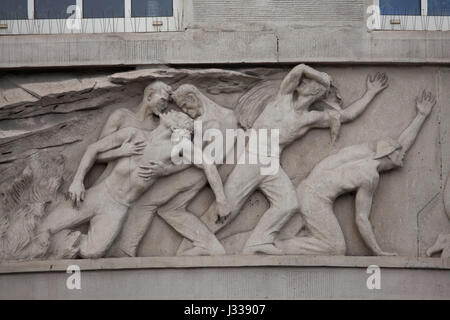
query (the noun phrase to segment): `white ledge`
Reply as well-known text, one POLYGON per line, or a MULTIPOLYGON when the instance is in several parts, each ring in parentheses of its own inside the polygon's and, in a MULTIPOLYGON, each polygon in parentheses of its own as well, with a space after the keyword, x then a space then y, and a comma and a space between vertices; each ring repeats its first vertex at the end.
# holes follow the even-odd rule
POLYGON ((376 265, 382 268, 427 269, 437 269, 450 270, 450 259, 411 257, 387 257, 365 256, 361 257, 351 256, 265 256, 261 255, 251 256, 228 256, 180 257, 150 257, 97 259, 93 260, 86 259, 72 260, 38 261, 0 262, 0 274, 39 272, 57 272, 66 271, 69 265, 78 265, 83 271, 104 270, 147 269, 182 268, 223 268, 246 267, 332 267, 355 268, 366 268, 371 265, 376 265))

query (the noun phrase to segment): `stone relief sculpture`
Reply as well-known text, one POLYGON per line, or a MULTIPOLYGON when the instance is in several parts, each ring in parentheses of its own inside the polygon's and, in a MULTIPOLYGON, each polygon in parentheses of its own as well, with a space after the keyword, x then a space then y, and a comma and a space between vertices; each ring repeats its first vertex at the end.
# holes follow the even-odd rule
MULTIPOLYGON (((318 162, 296 188, 280 162, 283 151, 297 140, 303 140, 312 129, 330 128, 331 145, 337 140, 342 124, 353 121, 363 113, 376 96, 388 87, 388 78, 383 72, 367 76, 365 94, 347 107, 343 107, 342 98, 329 75, 302 64, 295 67, 281 80, 267 71, 268 79, 258 78, 255 74, 214 69, 197 71, 169 69, 161 70, 139 70, 111 76, 108 81, 85 82, 79 92, 64 96, 64 113, 90 110, 88 99, 79 102, 76 96, 94 94, 93 110, 113 102, 122 104, 103 120, 97 120, 98 134, 85 142, 80 130, 70 129, 77 134, 54 144, 63 152, 67 144, 86 143, 77 149, 84 155, 67 170, 64 156, 46 156, 47 148, 24 152, 21 159, 26 165, 16 173, 0 181, 0 260, 16 260, 117 257, 135 257, 144 238, 151 232, 152 221, 160 219, 182 239, 175 246, 176 254, 194 256, 228 254, 219 234, 239 218, 246 201, 257 191, 261 191, 269 205, 249 232, 241 254, 298 255, 347 255, 343 231, 335 216, 333 204, 340 195, 356 191, 356 225, 367 247, 376 255, 395 255, 380 248, 369 219, 374 194, 378 185, 379 173, 401 167, 404 156, 412 145, 436 102, 432 94, 424 91, 416 106, 417 116, 396 140, 388 138, 344 148, 318 162), (240 151, 234 136, 232 143, 224 143, 222 157, 212 158, 208 152, 214 142, 207 130, 215 130, 225 137, 228 131, 242 128, 249 137, 253 131, 279 132, 279 145, 262 150, 249 143, 240 151), (200 212, 189 207, 209 184, 214 198, 200 212), (177 153, 186 160, 182 165, 173 163, 173 151, 179 146, 202 156, 203 163, 191 162, 191 154, 177 153), (283 227, 288 227, 296 236, 285 238, 277 237, 283 227), (125 102, 140 90, 143 97, 132 106, 125 102), (263 173, 267 162, 278 162, 277 170, 263 173), (221 95, 235 95, 237 103, 230 105, 221 95), (200 146, 194 143, 194 127, 199 130, 200 146), (94 174, 96 164, 107 164, 102 172, 94 174), (251 157, 267 160, 262 163, 247 163, 251 157), (132 88, 124 94, 119 93, 125 85, 132 88), (236 164, 224 162, 232 154, 236 164), (115 93, 109 98, 102 97, 109 90, 115 93), (309 234, 299 236, 301 229, 309 234), (65 190, 69 199, 63 200, 65 190)), ((53 132, 66 126, 81 123, 77 119, 33 133, 26 130, 0 131, 0 145, 24 138, 31 134, 53 132)), ((441 251, 443 257, 449 257, 449 236, 441 235, 434 246, 427 251, 428 256, 441 251)), ((58 94, 48 93, 45 102, 36 101, 48 110, 56 107, 42 105, 49 101, 57 104, 58 94)), ((17 113, 1 110, 0 116, 16 117, 17 113)), ((45 112, 33 106, 32 116, 45 112)), ((4 163, 17 161, 11 156, 4 163)))
MULTIPOLYGON (((163 179, 159 185, 150 189, 147 194, 143 195, 138 205, 138 212, 128 217, 123 230, 111 252, 111 256, 135 256, 139 244, 146 232, 155 212, 174 229, 193 243, 195 247, 182 253, 186 255, 212 255, 225 254, 224 248, 204 223, 186 209, 189 203, 207 183, 203 172, 189 164, 177 166, 163 166, 159 163, 154 162, 141 166, 140 176, 144 179, 148 179, 158 175, 171 175, 163 179)), ((233 112, 216 104, 205 96, 195 87, 191 85, 182 85, 173 93, 172 97, 181 110, 197 121, 201 122, 203 132, 209 129, 219 130, 225 136, 226 129, 237 129, 237 122, 233 112)), ((227 205, 222 198, 221 212, 225 213, 227 205)), ((224 156, 231 150, 225 150, 224 156)))
POLYGON ((397 254, 383 251, 378 244, 369 219, 374 194, 377 188, 379 180, 379 173, 402 167, 405 154, 413 144, 422 126, 436 102, 435 96, 424 91, 422 97, 417 100, 417 116, 396 140, 388 138, 369 143, 347 147, 319 162, 306 179, 301 182, 297 189, 301 215, 310 235, 302 237, 296 237, 287 240, 277 241, 277 245, 285 254, 340 255, 346 255, 346 245, 343 233, 333 211, 333 204, 337 197, 345 193, 356 192, 355 206, 356 210, 356 224, 364 241, 375 255, 390 256, 397 254))
MULTIPOLYGON (((278 154, 270 155, 279 159, 280 155, 284 148, 297 139, 302 137, 313 128, 338 128, 341 122, 348 122, 353 120, 364 111, 375 96, 387 87, 387 77, 383 74, 377 74, 374 78, 368 77, 367 84, 367 90, 363 96, 347 108, 342 109, 340 99, 336 89, 332 85, 331 78, 325 73, 319 72, 305 65, 298 65, 284 79, 276 95, 263 110, 259 116, 253 116, 255 120, 252 129, 275 129, 280 130, 280 150, 278 154), (322 111, 310 111, 309 108, 318 101, 324 101, 330 108, 322 111)), ((274 244, 275 236, 292 215, 298 211, 298 201, 294 186, 281 167, 276 174, 265 176, 260 173, 261 165, 238 165, 233 169, 224 186, 225 194, 231 208, 229 216, 223 216, 215 209, 215 203, 201 218, 210 229, 216 232, 225 226, 227 222, 235 218, 247 199, 256 189, 260 189, 270 201, 270 208, 264 214, 252 233, 243 251, 244 254, 264 253, 269 254, 283 254, 274 244), (216 217, 218 213, 219 217, 218 223, 216 217)), ((255 151, 247 147, 242 157, 249 158, 250 154, 255 151)), ((261 108, 248 106, 253 109, 261 111, 261 108)), ((336 129, 332 135, 337 136, 336 129)))
MULTIPOLYGON (((90 227, 87 235, 82 237, 80 245, 80 255, 85 258, 98 258, 104 255, 120 232, 130 205, 135 201, 155 182, 157 178, 142 179, 139 174, 139 166, 150 161, 157 161, 170 165, 172 152, 176 142, 191 143, 190 139, 193 132, 193 120, 183 113, 173 111, 166 114, 160 114, 161 121, 159 126, 151 132, 133 128, 125 128, 107 136, 89 146, 81 161, 73 181, 69 189, 69 195, 75 208, 60 207, 55 210, 61 217, 59 223, 50 226, 44 225, 43 232, 54 234, 64 229, 73 227, 90 220, 90 227), (83 182, 86 174, 93 164, 98 154, 109 151, 113 152, 122 145, 130 142, 136 145, 142 153, 131 156, 121 157, 109 175, 101 182, 85 192, 83 182), (178 136, 174 143, 174 134, 178 136)), ((219 202, 225 200, 219 174, 215 166, 205 162, 201 166, 219 202)), ((108 154, 107 159, 113 156, 108 154)))
MULTIPOLYGON (((426 254, 430 257, 436 254, 441 253, 441 258, 450 258, 450 234, 439 234, 436 241, 427 251, 426 254)), ((444 208, 447 215, 450 220, 450 174, 447 178, 446 184, 443 192, 444 200, 444 208)))
MULTIPOLYGON (((33 156, 23 170, 16 175, 7 177, 0 187, 1 206, 0 217, 0 260, 13 260, 46 258, 50 239, 46 236, 39 233, 39 225, 51 207, 58 197, 63 178, 64 158, 45 155, 41 156, 33 156)), ((65 234, 59 239, 61 243, 68 244, 65 234)))

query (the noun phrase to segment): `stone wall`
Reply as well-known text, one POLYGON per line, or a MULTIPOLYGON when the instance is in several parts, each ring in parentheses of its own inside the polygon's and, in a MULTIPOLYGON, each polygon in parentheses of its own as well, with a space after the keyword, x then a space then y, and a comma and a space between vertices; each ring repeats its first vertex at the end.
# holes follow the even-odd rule
MULTIPOLYGON (((364 94, 366 77, 377 72, 385 72, 389 77, 389 87, 374 100, 363 115, 352 123, 343 125, 340 136, 335 144, 331 144, 328 130, 314 130, 288 148, 282 155, 281 164, 295 185, 304 179, 319 161, 345 147, 386 137, 396 138, 415 116, 415 99, 425 89, 437 94, 438 102, 412 148, 407 154, 404 167, 399 170, 382 174, 380 184, 375 195, 371 218, 378 241, 386 251, 393 251, 402 256, 425 256, 425 250, 434 243, 438 234, 450 232, 450 224, 443 208, 443 191, 449 168, 448 159, 449 145, 446 110, 448 70, 442 67, 344 66, 318 68, 331 75, 342 96, 345 107, 364 94)), ((76 80, 73 73, 8 74, 3 79, 3 106, 0 110, 2 134, 0 142, 2 180, 5 185, 21 172, 29 161, 42 154, 65 157, 65 167, 62 191, 66 192, 81 158, 88 145, 96 141, 106 119, 117 109, 124 108, 134 111, 142 98, 143 88, 155 78, 171 83, 174 89, 184 83, 196 83, 204 94, 220 105, 233 110, 241 94, 245 93, 256 79, 282 79, 289 70, 282 68, 220 70, 211 77, 206 69, 186 78, 182 71, 160 73, 151 69, 136 71, 147 76, 136 79, 133 72, 110 76, 92 72, 78 74, 76 80)), ((257 193, 246 203, 239 217, 217 235, 229 254, 238 254, 261 215, 269 206, 263 194, 257 193)), ((156 216, 139 249, 138 256, 174 256, 182 237, 156 216)), ((337 201, 335 209, 346 239, 349 255, 370 255, 357 230, 355 223, 354 195, 345 195, 337 201)), ((212 191, 206 187, 187 208, 198 216, 207 210, 213 199, 212 191)), ((87 187, 98 177, 93 169, 92 177, 87 179, 87 187)))

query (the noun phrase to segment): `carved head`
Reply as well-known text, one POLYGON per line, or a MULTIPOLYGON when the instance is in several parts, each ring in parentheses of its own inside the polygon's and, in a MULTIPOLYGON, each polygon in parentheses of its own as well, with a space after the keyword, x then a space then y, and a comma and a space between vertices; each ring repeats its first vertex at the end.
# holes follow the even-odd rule
POLYGON ((318 82, 314 80, 307 78, 303 78, 300 84, 297 88, 296 90, 299 95, 309 97, 314 97, 318 99, 322 98, 326 95, 328 90, 325 86, 318 82))
POLYGON ((342 110, 342 107, 343 103, 342 98, 339 93, 338 89, 332 84, 326 93, 322 100, 322 102, 334 109, 340 111, 338 110, 342 110))
POLYGON ((179 141, 183 137, 190 138, 194 130, 194 120, 185 114, 181 112, 174 111, 172 110, 165 114, 160 114, 161 124, 172 130, 173 134, 172 136, 172 140, 176 140, 175 142, 179 141))
POLYGON ((381 160, 380 170, 389 170, 403 166, 403 161, 404 153, 400 144, 395 140, 390 138, 386 138, 378 141, 376 145, 376 152, 374 158, 381 160))
POLYGON ((150 116, 153 114, 159 116, 166 108, 167 110, 168 103, 172 89, 170 86, 160 81, 156 81, 151 84, 145 88, 142 102, 142 106, 146 111, 146 115, 150 116))
POLYGON ((180 108, 183 112, 190 116, 193 120, 200 116, 203 112, 203 104, 201 98, 202 94, 195 86, 187 84, 183 84, 178 89, 173 92, 172 96, 175 102, 180 108))

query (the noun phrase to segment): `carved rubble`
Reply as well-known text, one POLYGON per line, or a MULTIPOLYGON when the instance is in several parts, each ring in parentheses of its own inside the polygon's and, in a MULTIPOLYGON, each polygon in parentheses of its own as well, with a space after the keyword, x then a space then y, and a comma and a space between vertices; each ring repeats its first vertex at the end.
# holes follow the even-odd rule
MULTIPOLYGON (((358 242, 366 254, 385 255, 403 254, 407 250, 386 245, 386 239, 380 236, 380 214, 396 216, 396 210, 380 210, 383 202, 378 200, 380 173, 403 166, 403 156, 412 146, 437 100, 428 90, 418 97, 412 122, 407 116, 400 126, 407 127, 396 141, 388 137, 398 134, 397 125, 392 126, 387 116, 378 116, 387 100, 398 99, 386 74, 372 70, 361 74, 366 82, 345 80, 345 74, 335 82, 327 72, 322 72, 305 65, 298 65, 286 74, 286 70, 251 69, 241 70, 156 68, 122 72, 110 75, 97 74, 81 75, 76 80, 70 75, 15 76, 7 75, 0 79, 0 193, 0 260, 15 260, 188 255, 262 254, 273 255, 351 255, 358 242), (239 155, 239 138, 230 144, 212 141, 198 145, 195 140, 195 123, 200 123, 201 139, 210 131, 225 137, 228 131, 242 129, 252 132, 278 132, 278 148, 255 149, 249 141, 239 155), (355 232, 348 238, 349 223, 342 223, 342 206, 335 204, 340 196, 355 192, 355 232), (189 162, 191 155, 186 150, 203 154, 203 163, 189 162), (180 154, 183 164, 173 164, 173 150, 180 147, 180 154), (220 146, 224 153, 218 157, 209 152, 213 146, 220 146), (245 161, 254 156, 267 162, 254 164, 245 161), (276 164, 276 170, 264 173, 267 163, 276 164), (330 138, 322 139, 322 130, 313 129, 328 129, 330 138), (231 153, 234 163, 223 164, 231 153), (349 99, 355 101, 347 106, 342 102, 349 99), (364 133, 364 124, 373 129, 364 133)), ((442 257, 449 257, 449 237, 442 234, 427 255, 443 251, 442 257)), ((348 206, 344 211, 348 217, 353 210, 348 206)), ((408 176, 408 170, 400 170, 403 176, 408 176)), ((410 103, 401 107, 412 110, 410 103)))

